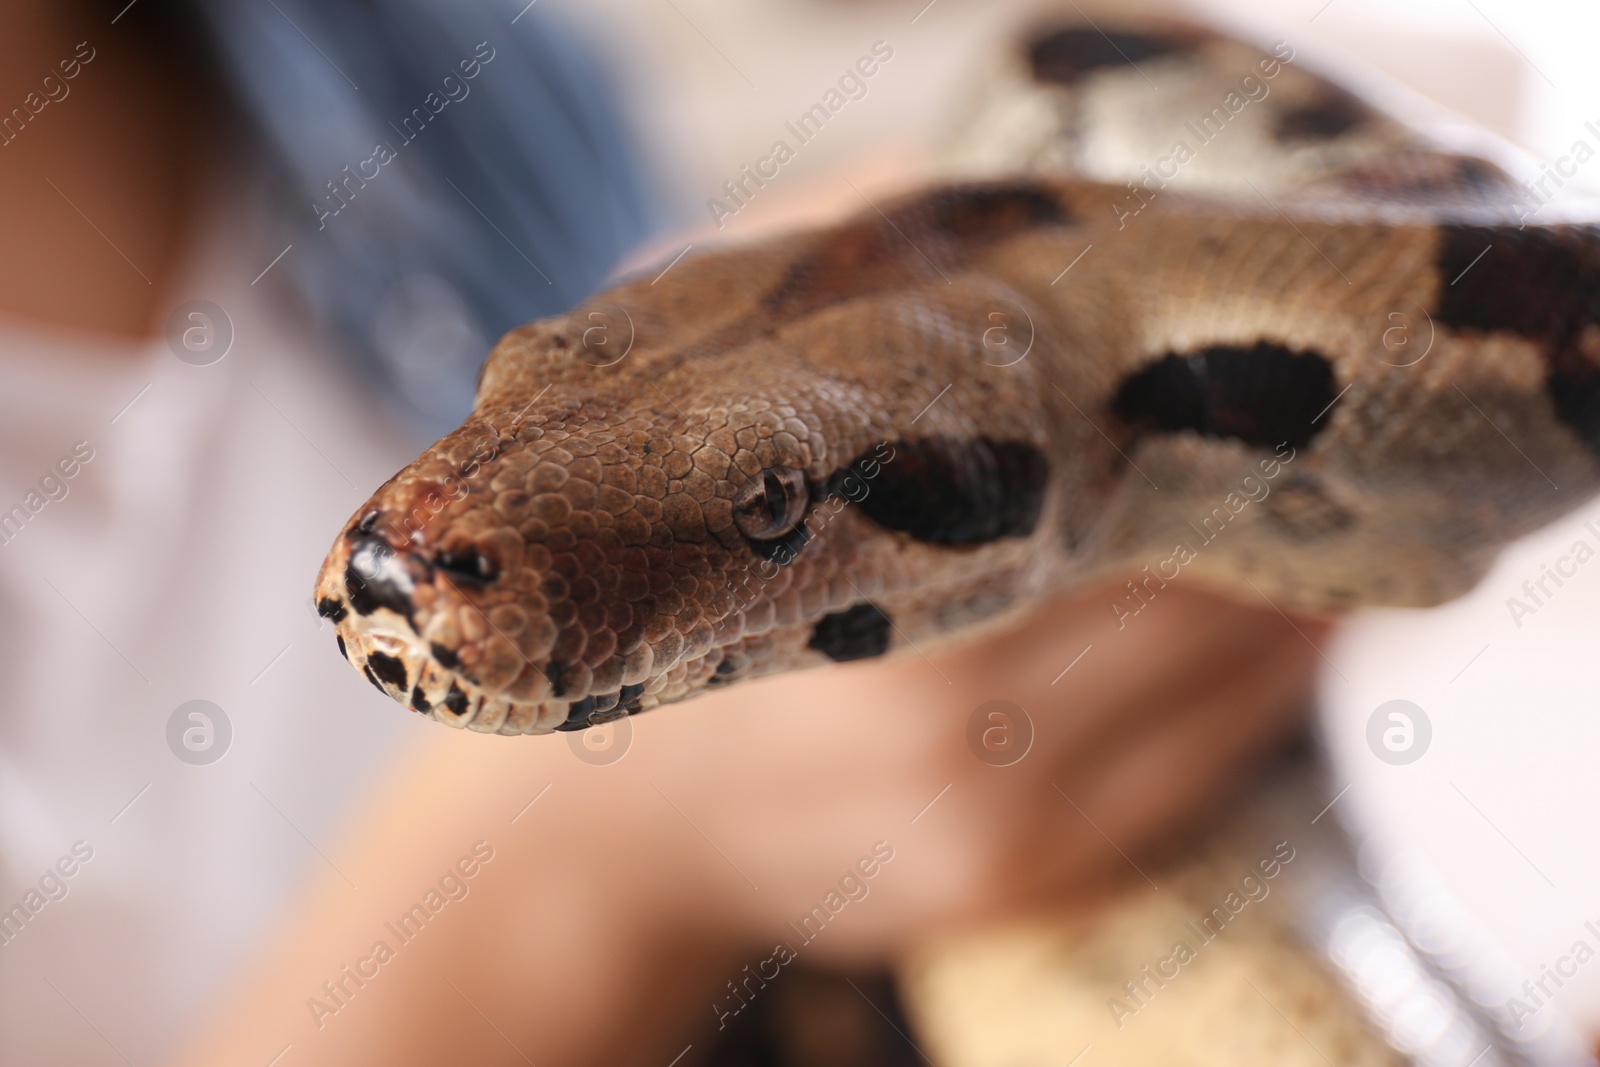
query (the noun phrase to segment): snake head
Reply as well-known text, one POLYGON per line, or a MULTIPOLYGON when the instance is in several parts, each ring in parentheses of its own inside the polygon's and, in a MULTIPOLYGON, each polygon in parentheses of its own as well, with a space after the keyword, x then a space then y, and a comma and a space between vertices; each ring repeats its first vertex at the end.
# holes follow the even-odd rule
POLYGON ((629 282, 568 314, 520 328, 502 341, 483 369, 473 416, 380 489, 342 529, 317 581, 318 606, 335 624, 343 654, 382 691, 417 711, 462 727, 509 734, 580 728, 765 674, 834 661, 866 659, 931 638, 1019 602, 1057 551, 1045 551, 1052 472, 1044 443, 1054 417, 1026 365, 948 390, 987 358, 970 323, 993 292, 922 259, 894 232, 941 222, 973 229, 972 211, 1017 220, 1045 210, 1034 198, 1001 191, 827 233, 768 246, 688 257, 658 284, 629 282), (887 279, 905 298, 863 299, 841 269, 887 279), (778 293, 768 309, 728 301, 722 293, 778 293))
MULTIPOLYGON (((454 725, 503 734, 578 729, 763 674, 819 663, 876 657, 911 635, 946 629, 963 609, 958 589, 939 583, 909 534, 936 538, 950 513, 948 488, 968 481, 980 495, 1008 483, 1034 502, 944 531, 951 544, 1037 521, 1045 471, 1039 454, 984 441, 962 451, 925 440, 873 440, 842 464, 801 443, 819 432, 784 405, 725 412, 736 428, 703 429, 699 438, 665 431, 671 420, 637 411, 610 425, 577 409, 555 419, 493 429, 493 417, 443 440, 384 487, 345 527, 329 555, 316 586, 317 609, 334 623, 340 650, 379 690, 419 712, 454 725)), ((972 586, 990 598, 1006 599, 996 583, 972 586)))

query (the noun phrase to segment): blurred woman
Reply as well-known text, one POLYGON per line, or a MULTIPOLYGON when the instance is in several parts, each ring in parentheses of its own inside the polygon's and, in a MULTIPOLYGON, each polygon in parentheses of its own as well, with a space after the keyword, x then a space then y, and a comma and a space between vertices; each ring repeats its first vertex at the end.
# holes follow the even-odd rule
POLYGON ((20 0, 0 11, 0 241, 0 656, 8 699, 0 723, 0 1063, 157 1061, 167 1057, 216 988, 279 917, 291 888, 324 862, 317 849, 407 724, 371 694, 359 701, 309 600, 309 580, 329 534, 367 492, 464 411, 487 343, 514 323, 563 308, 594 287, 618 256, 651 231, 653 214, 624 132, 586 48, 543 15, 486 3, 177 3, 20 0))

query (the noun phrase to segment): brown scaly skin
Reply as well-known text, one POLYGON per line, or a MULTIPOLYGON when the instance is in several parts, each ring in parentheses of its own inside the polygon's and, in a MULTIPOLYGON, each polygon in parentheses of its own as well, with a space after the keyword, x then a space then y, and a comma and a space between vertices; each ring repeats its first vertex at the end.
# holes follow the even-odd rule
MULTIPOLYGON (((1589 227, 1519 226, 1496 167, 1402 141, 1399 124, 1373 116, 1293 191, 1235 197, 1162 191, 1131 216, 1127 187, 1015 173, 1040 170, 1039 152, 1012 145, 1013 177, 942 185, 824 230, 687 257, 658 280, 627 281, 567 314, 513 330, 488 358, 470 419, 381 488, 338 535, 315 589, 350 662, 396 700, 450 724, 505 734, 577 728, 764 674, 913 647, 1121 570, 1152 592, 1179 572, 1231 593, 1302 611, 1439 603, 1470 588, 1502 545, 1588 498, 1600 484, 1600 237, 1589 227)), ((1250 116, 1280 126, 1312 104, 1347 121, 1356 105, 1306 73, 1284 68, 1279 93, 1250 116)), ((1057 54, 1032 92, 1056 102, 1115 96, 1131 73, 1064 74, 1057 54)), ((1259 54, 1235 42, 1186 37, 1172 59, 1206 70, 1259 54)))
POLYGON ((1277 468, 1273 492, 1183 569, 1250 595, 1249 582, 1281 607, 1327 611, 1355 604, 1433 604, 1467 589, 1504 542, 1568 508, 1596 489, 1596 461, 1551 403, 1548 346, 1509 330, 1455 329, 1442 324, 1441 228, 1433 223, 1296 220, 1174 197, 1118 232, 1099 185, 1034 183, 935 190, 825 232, 686 259, 658 283, 626 283, 572 313, 513 331, 489 357, 472 418, 376 493, 338 538, 316 588, 352 659, 394 696, 444 720, 491 732, 542 732, 566 723, 573 702, 597 698, 577 713, 646 709, 726 682, 827 661, 813 639, 824 618, 870 602, 891 620, 889 647, 921 642, 1117 567, 1156 566, 1244 481, 1277 468), (1283 440, 1277 445, 1155 429, 1115 410, 1120 386, 1164 354, 1263 343, 1327 358, 1333 387, 1300 399, 1297 376, 1263 375, 1236 422, 1283 440), (1023 453, 1003 508, 1039 489, 1000 536, 965 544, 929 543, 871 517, 882 496, 926 497, 968 462, 971 442, 987 442, 991 480, 1006 448, 1023 453), (783 566, 735 525, 735 500, 769 471, 803 471, 812 539, 783 566), (1393 367, 1381 342, 1391 314, 1429 313, 1435 322, 1432 352, 1417 366, 1393 367), (1007 314, 1013 349, 984 347, 989 308, 1007 314), (1095 246, 1063 286, 1050 280, 1087 245, 1095 246), (940 449, 957 457, 948 471, 929 469, 940 449), (856 481, 821 498, 854 462, 856 481), (1026 359, 1005 363, 1033 335, 1026 359))

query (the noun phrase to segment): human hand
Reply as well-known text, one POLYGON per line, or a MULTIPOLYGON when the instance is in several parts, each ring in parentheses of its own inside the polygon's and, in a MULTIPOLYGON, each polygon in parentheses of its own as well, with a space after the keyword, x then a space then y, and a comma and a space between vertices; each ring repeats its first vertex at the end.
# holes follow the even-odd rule
POLYGON ((329 851, 343 877, 329 876, 236 1016, 220 1028, 200 1063, 295 1043, 301 1061, 352 1064, 458 1060, 661 1064, 712 1021, 727 986, 784 944, 814 962, 857 963, 887 959, 935 930, 1139 878, 1150 849, 1215 812, 1256 766, 1302 728, 1324 625, 1174 587, 1120 629, 1103 590, 1049 605, 1024 620, 960 646, 754 683, 629 721, 633 741, 616 761, 599 766, 585 734, 517 740, 438 731, 423 723, 420 749, 375 800, 350 843, 329 851), (404 913, 477 840, 494 850, 460 903, 453 903, 360 987, 329 998, 321 985, 390 936, 382 922, 404 913), (1014 701, 1033 725, 1032 747, 1009 767, 986 762, 968 739, 974 710, 994 699, 1014 701), (852 898, 823 924, 796 926, 814 907, 852 898), (857 863, 878 845, 877 862, 866 879, 857 863))

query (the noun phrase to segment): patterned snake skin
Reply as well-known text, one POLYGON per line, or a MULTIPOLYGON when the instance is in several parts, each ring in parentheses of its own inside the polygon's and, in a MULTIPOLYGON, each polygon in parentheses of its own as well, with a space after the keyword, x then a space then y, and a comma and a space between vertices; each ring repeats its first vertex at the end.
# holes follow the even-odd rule
POLYGON ((1179 576, 1299 612, 1440 603, 1471 587, 1504 543, 1570 509, 1600 488, 1600 229, 1556 222, 1492 162, 1444 150, 1307 69, 1287 41, 1257 48, 1179 23, 1043 24, 997 67, 951 152, 947 179, 825 229, 705 252, 614 287, 569 313, 513 330, 488 357, 469 419, 378 490, 337 536, 314 594, 351 665, 401 704, 453 726, 502 735, 577 729, 762 675, 917 646, 1112 575, 1128 577, 1130 598, 1179 576))

